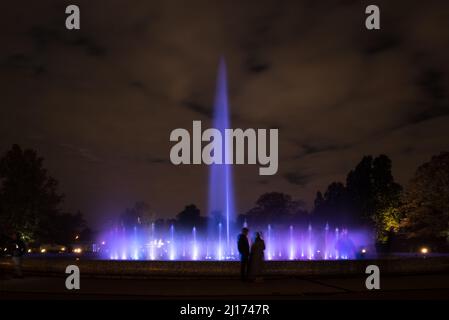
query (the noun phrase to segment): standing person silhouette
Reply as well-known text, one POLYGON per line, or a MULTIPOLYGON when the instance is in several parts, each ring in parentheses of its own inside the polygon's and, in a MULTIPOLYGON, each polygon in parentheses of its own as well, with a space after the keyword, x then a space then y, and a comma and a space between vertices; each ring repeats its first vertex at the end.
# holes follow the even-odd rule
POLYGON ((252 281, 262 281, 262 277, 261 277, 263 269, 264 257, 265 244, 260 232, 256 232, 255 239, 252 244, 251 249, 249 263, 249 279, 252 281))
POLYGON ((249 229, 247 228, 243 228, 241 233, 238 237, 238 250, 240 254, 241 260, 241 279, 242 281, 246 281, 248 277, 248 263, 249 259, 250 249, 248 238, 249 229))

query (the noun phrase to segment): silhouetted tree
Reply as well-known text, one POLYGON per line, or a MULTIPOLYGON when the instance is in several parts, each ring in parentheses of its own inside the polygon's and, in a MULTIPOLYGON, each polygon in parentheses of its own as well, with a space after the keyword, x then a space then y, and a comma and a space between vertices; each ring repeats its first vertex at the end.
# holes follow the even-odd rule
POLYGON ((346 185, 349 203, 353 221, 357 224, 372 224, 370 220, 374 213, 375 209, 375 203, 373 187, 372 170, 372 166, 373 160, 372 156, 364 156, 356 168, 348 173, 346 181, 346 185))
POLYGON ((391 226, 392 220, 390 219, 397 217, 397 211, 393 210, 399 206, 402 192, 402 188, 399 184, 395 182, 391 170, 391 161, 386 155, 379 155, 378 157, 366 156, 359 162, 355 168, 348 173, 346 181, 346 186, 338 182, 334 182, 329 185, 324 195, 319 191, 315 200, 315 206, 313 211, 314 219, 323 222, 329 222, 335 225, 349 226, 360 225, 367 225, 375 228, 379 238, 386 230, 387 226, 391 226))
POLYGON ((182 232, 191 232, 194 226, 200 232, 205 232, 204 228, 206 227, 206 219, 201 216, 200 211, 194 204, 186 206, 183 211, 177 214, 176 219, 177 217, 176 228, 182 232))
POLYGON ((348 210, 348 200, 346 188, 341 182, 333 182, 328 187, 324 195, 324 196, 318 191, 314 204, 315 204, 313 214, 314 221, 321 224, 328 223, 335 226, 340 225, 347 226, 351 224, 351 217, 348 210))
POLYGON ((397 226, 394 222, 400 217, 400 213, 397 208, 400 206, 402 191, 402 186, 395 182, 391 170, 391 161, 386 155, 381 155, 374 159, 373 164, 372 172, 373 186, 372 190, 374 198, 374 213, 371 218, 375 225, 378 239, 382 241, 386 241, 386 236, 390 230, 390 229, 397 230, 397 226))
POLYGON ((256 202, 256 207, 249 210, 245 216, 240 217, 240 220, 246 219, 249 225, 264 226, 268 224, 288 224, 293 223, 306 214, 306 211, 302 207, 302 202, 292 200, 291 196, 283 193, 275 192, 267 193, 260 196, 256 202))
POLYGON ((433 157, 430 161, 425 163, 418 168, 407 190, 405 198, 405 203, 401 208, 405 217, 402 224, 405 230, 409 232, 410 237, 443 238, 449 236, 449 152, 445 152, 433 157))
POLYGON ((43 166, 43 158, 39 157, 35 151, 30 149, 23 150, 19 145, 13 145, 11 149, 0 159, 0 224, 1 232, 8 233, 16 231, 20 232, 29 239, 38 237, 43 234, 47 234, 46 230, 54 218, 60 214, 60 206, 64 197, 57 192, 57 181, 49 175, 47 171, 43 166))
POLYGON ((92 236, 91 231, 87 226, 86 222, 81 212, 78 212, 75 214, 66 213, 54 215, 49 216, 49 221, 45 222, 46 229, 41 232, 40 238, 40 242, 63 244, 67 245, 73 243, 74 239, 78 234, 78 237, 84 241, 92 240, 92 236))
POLYGON ((154 214, 151 213, 149 205, 142 201, 137 201, 132 208, 127 208, 119 217, 119 223, 123 226, 127 228, 137 226, 148 225, 154 221, 154 214))

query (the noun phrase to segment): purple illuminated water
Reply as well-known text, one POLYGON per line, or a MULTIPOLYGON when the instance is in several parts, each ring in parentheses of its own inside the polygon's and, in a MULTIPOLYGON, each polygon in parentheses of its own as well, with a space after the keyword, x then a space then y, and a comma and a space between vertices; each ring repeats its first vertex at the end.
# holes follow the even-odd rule
MULTIPOLYGON (((191 234, 178 234, 172 225, 166 230, 155 230, 154 225, 137 227, 131 230, 124 228, 117 228, 103 235, 100 250, 104 258, 116 260, 237 260, 239 255, 225 253, 226 245, 223 240, 223 232, 221 222, 216 226, 217 238, 210 241, 208 237, 199 235, 196 228, 192 228, 191 234)), ((332 231, 328 225, 315 228, 311 225, 304 227, 293 225, 287 227, 283 226, 267 226, 263 234, 266 245, 265 260, 328 260, 355 259, 362 249, 371 250, 371 240, 366 231, 353 232, 344 229, 334 228, 332 231)), ((236 239, 230 239, 230 246, 234 246, 232 252, 236 252, 236 239)))
MULTIPOLYGON (((222 231, 222 225, 217 231, 217 226, 214 221, 208 228, 208 239, 212 240, 217 243, 219 251, 225 256, 231 256, 234 252, 231 240, 235 235, 232 229, 232 222, 235 218, 235 213, 232 178, 232 168, 230 164, 210 164, 209 183, 209 195, 208 212, 212 212, 222 217, 225 231, 225 241, 223 244, 222 231)), ((226 67, 224 59, 221 59, 219 66, 216 87, 214 106, 213 127, 221 132, 223 138, 225 135, 225 129, 231 129, 230 122, 227 79, 226 67)), ((222 147, 222 155, 226 154, 225 150, 227 147, 223 142, 222 147)))
MULTIPOLYGON (((207 231, 201 235, 195 227, 188 231, 177 231, 173 225, 157 229, 154 223, 136 226, 131 228, 117 227, 102 235, 100 251, 104 258, 117 260, 238 260, 237 245, 237 237, 240 227, 247 226, 246 222, 241 226, 235 227, 235 212, 232 177, 232 166, 225 164, 211 164, 209 175, 209 193, 208 212, 218 218, 211 219, 207 231)), ((370 246, 371 240, 367 232, 355 232, 337 228, 331 229, 329 225, 322 226, 302 225, 279 226, 275 224, 260 228, 256 227, 251 231, 258 231, 262 233, 266 244, 265 260, 322 260, 354 259, 361 250, 370 246)), ((231 128, 230 123, 226 67, 223 58, 219 66, 214 105, 213 127, 221 131, 224 137, 224 129, 231 128)), ((223 144, 222 154, 226 155, 223 144)))

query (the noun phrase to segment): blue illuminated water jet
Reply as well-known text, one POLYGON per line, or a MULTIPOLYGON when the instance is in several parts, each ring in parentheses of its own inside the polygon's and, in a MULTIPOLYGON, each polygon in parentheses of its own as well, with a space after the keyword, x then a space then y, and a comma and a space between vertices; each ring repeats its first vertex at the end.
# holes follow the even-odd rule
MULTIPOLYGON (((232 164, 211 164, 209 171, 208 209, 209 223, 206 233, 196 226, 183 230, 181 225, 175 229, 173 224, 166 227, 156 226, 154 222, 126 227, 120 224, 101 235, 99 251, 104 258, 116 260, 238 260, 237 247, 237 233, 242 226, 237 226, 235 220, 236 215, 235 210, 232 169, 232 164)), ((279 225, 275 220, 269 224, 261 226, 249 226, 257 229, 251 231, 266 230, 262 235, 266 244, 265 260, 327 260, 354 259, 360 251, 372 246, 372 238, 368 232, 351 230, 351 235, 347 229, 330 229, 329 224, 321 225, 279 225)), ((231 129, 226 68, 225 62, 222 58, 219 64, 216 86, 213 117, 213 127, 225 135, 225 129, 231 129)), ((227 145, 222 145, 222 155, 226 154, 227 145)), ((245 219, 243 226, 249 227, 245 219)))
MULTIPOLYGON (((230 164, 213 164, 210 166, 209 181, 209 213, 215 212, 224 218, 224 222, 226 235, 226 241, 224 247, 220 249, 227 257, 232 256, 234 252, 231 240, 234 233, 232 229, 232 224, 235 217, 234 197, 233 193, 232 168, 230 164)), ((230 122, 228 95, 226 64, 223 57, 219 64, 215 95, 213 119, 213 127, 221 132, 222 136, 225 136, 225 129, 231 129, 230 122)), ((215 222, 209 226, 208 236, 210 240, 220 242, 219 247, 222 246, 221 240, 217 239, 217 231, 215 222)), ((226 150, 227 146, 223 143, 222 148, 222 155, 227 154, 226 150)))

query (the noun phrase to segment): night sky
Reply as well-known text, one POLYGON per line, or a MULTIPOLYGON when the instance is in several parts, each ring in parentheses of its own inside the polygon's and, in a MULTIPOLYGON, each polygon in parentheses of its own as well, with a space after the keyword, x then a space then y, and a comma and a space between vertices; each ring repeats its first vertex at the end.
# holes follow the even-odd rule
POLYGON ((45 165, 60 184, 60 190, 66 195, 64 209, 74 211, 80 209, 94 227, 140 200, 146 201, 158 217, 172 217, 187 204, 195 202, 204 212, 207 206, 208 167, 204 165, 174 166, 169 162, 170 132, 177 127, 191 130, 192 120, 201 120, 204 126, 210 125, 218 60, 224 55, 228 66, 229 92, 233 128, 279 128, 279 172, 273 176, 258 176, 258 166, 234 166, 237 207, 241 213, 249 209, 260 194, 270 191, 282 191, 304 201, 310 209, 317 189, 323 190, 332 180, 344 181, 347 172, 357 164, 363 155, 384 153, 392 158, 395 178, 406 186, 417 166, 449 147, 449 1, 443 1, 209 1, 35 1, 2 3, 0 25, 0 153, 5 152, 14 143, 37 150, 45 159, 45 165), (65 30, 65 6, 76 3, 81 8, 81 31, 65 30), (365 6, 376 3, 381 9, 381 31, 365 30, 365 6))

